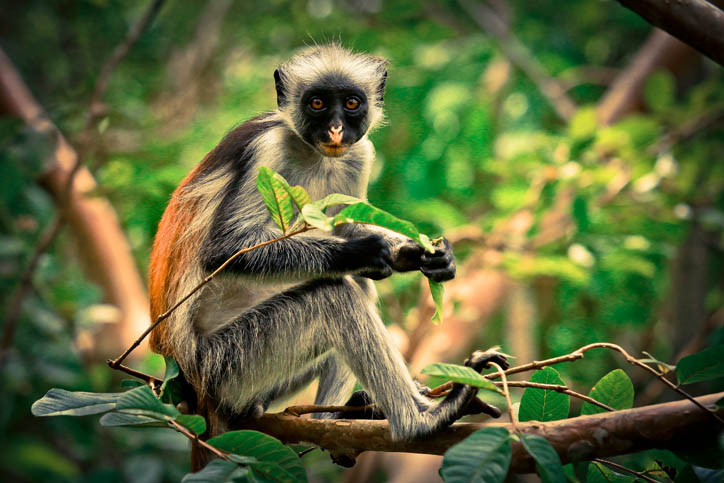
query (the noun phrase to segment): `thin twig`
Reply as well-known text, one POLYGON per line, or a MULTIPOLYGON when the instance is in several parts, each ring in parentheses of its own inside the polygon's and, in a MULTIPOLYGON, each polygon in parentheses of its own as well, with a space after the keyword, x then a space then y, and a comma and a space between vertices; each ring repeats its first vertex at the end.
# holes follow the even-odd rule
POLYGON ((640 362, 621 347, 615 344, 609 343, 595 343, 583 347, 575 351, 582 354, 589 350, 597 348, 607 348, 621 353, 629 363, 638 366, 654 375, 669 387, 693 403, 716 419, 719 423, 724 424, 724 419, 714 412, 710 410, 703 405, 692 396, 670 381, 660 372, 644 363, 640 362))
MULTIPOLYGON (((631 356, 628 352, 618 345, 611 343, 600 342, 587 345, 580 348, 568 354, 540 361, 534 361, 530 363, 508 369, 504 372, 507 375, 515 374, 545 367, 564 362, 571 362, 583 358, 585 352, 599 348, 604 348, 616 351, 623 355, 626 361, 643 369, 654 375, 671 389, 675 391, 715 418, 719 423, 724 424, 724 419, 714 412, 705 407, 692 396, 670 381, 662 373, 631 356)), ((443 393, 452 387, 453 382, 447 382, 431 390, 428 394, 435 398, 437 394, 443 393)), ((488 379, 495 379, 501 376, 498 372, 494 372, 483 376, 488 379)))
POLYGON ((321 405, 301 405, 291 406, 284 409, 283 414, 286 414, 299 417, 304 414, 319 413, 329 412, 331 413, 338 412, 342 413, 364 411, 373 409, 377 406, 374 404, 369 404, 364 406, 343 406, 321 405))
POLYGON ((512 430, 517 433, 519 431, 517 425, 516 418, 513 409, 508 385, 508 381, 506 376, 505 371, 501 366, 494 362, 490 361, 489 365, 498 370, 498 374, 501 379, 506 402, 509 412, 512 430))
POLYGON ((166 319, 181 305, 195 293, 208 283, 232 262, 241 255, 264 246, 280 241, 313 229, 305 224, 302 228, 288 233, 277 238, 260 243, 251 247, 241 249, 228 258, 224 263, 213 272, 205 278, 190 291, 165 312, 157 317, 157 318, 133 343, 124 353, 114 360, 109 360, 108 365, 115 370, 135 348, 144 340, 146 336, 162 322, 166 319))
POLYGON ((640 472, 624 466, 619 464, 612 461, 599 458, 594 458, 593 461, 603 464, 622 471, 635 475, 639 478, 649 482, 655 483, 659 483, 658 480, 652 478, 647 476, 644 472, 640 472))
POLYGON ((155 377, 150 375, 126 366, 121 364, 116 369, 127 374, 140 379, 148 383, 152 388, 163 383, 163 381, 155 377))
POLYGON ((123 42, 118 45, 103 66, 101 70, 91 97, 91 108, 89 111, 91 118, 100 116, 101 112, 100 105, 101 105, 103 96, 107 88, 111 75, 117 66, 126 56, 131 48, 154 19, 165 2, 165 0, 153 0, 139 21, 129 29, 123 42))
MULTIPOLYGON (((508 381, 508 386, 513 387, 534 388, 554 391, 574 397, 595 405, 607 411, 615 411, 615 409, 590 397, 572 390, 566 386, 562 385, 537 383, 526 381, 508 381)), ((502 385, 502 383, 497 381, 493 383, 497 385, 502 385)))
MULTIPOLYGON (((72 194, 72 189, 76 174, 80 171, 90 143, 90 136, 100 116, 99 106, 107 88, 109 79, 115 68, 124 58, 146 28, 151 23, 163 4, 166 0, 154 0, 138 23, 132 28, 124 39, 116 48, 111 56, 102 67, 92 93, 87 111, 87 120, 81 139, 81 145, 77 153, 74 165, 68 173, 65 185, 58 202, 59 209, 50 225, 43 232, 26 268, 21 275, 19 283, 8 309, 3 331, 3 337, 0 343, 0 365, 2 365, 7 351, 12 343, 22 307, 22 304, 32 285, 32 279, 42 255, 48 251, 64 227, 67 218, 66 214, 72 194)), ((41 113, 42 117, 47 117, 46 113, 41 113)))
POLYGON ((196 443, 215 454, 218 457, 227 461, 230 461, 226 453, 210 445, 206 442, 202 440, 196 435, 187 430, 184 426, 173 420, 169 421, 169 425, 174 429, 181 433, 192 441, 196 443))

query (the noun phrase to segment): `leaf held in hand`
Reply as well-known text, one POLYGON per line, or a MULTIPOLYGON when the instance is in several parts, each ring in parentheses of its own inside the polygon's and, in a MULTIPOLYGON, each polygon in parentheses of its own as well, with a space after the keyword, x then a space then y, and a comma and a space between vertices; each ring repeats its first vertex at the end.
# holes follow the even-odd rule
POLYGON ((435 307, 435 312, 432 318, 433 322, 437 325, 441 324, 443 321, 443 305, 444 287, 442 283, 438 282, 428 279, 429 286, 431 294, 435 307))

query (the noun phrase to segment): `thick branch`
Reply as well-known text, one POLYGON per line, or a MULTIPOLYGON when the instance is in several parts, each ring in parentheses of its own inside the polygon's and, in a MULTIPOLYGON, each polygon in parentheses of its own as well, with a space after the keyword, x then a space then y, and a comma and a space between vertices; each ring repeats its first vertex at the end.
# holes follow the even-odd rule
POLYGON ((654 29, 646 41, 637 51, 627 66, 623 69, 610 86, 598 104, 597 111, 599 120, 602 125, 607 125, 615 123, 631 113, 641 109, 643 104, 642 96, 645 83, 652 73, 660 69, 666 69, 675 73, 685 68, 698 58, 695 51, 667 33, 658 29, 654 29))
MULTIPOLYGON (((547 439, 558 453, 564 463, 574 461, 632 453, 652 448, 670 448, 679 445, 696 445, 696 441, 704 441, 706 435, 716 435, 722 427, 713 423, 710 416, 687 400, 674 402, 543 423, 537 422, 520 422, 516 425, 521 432, 537 434, 547 439)), ((392 441, 386 421, 323 420, 301 418, 277 413, 266 414, 256 421, 245 421, 241 428, 258 430, 278 438, 286 443, 312 443, 333 453, 355 454, 366 451, 403 452, 439 455, 477 430, 492 425, 511 428, 510 424, 490 423, 457 423, 432 438, 409 441, 392 441)), ((521 473, 534 471, 533 461, 518 443, 514 443, 511 471, 521 473)), ((717 393, 697 398, 697 403, 711 407, 724 393, 717 393)))
MULTIPOLYGON (((147 301, 144 285, 136 267, 131 249, 112 206, 106 199, 92 194, 97 186, 92 174, 85 168, 79 168, 77 164, 77 153, 58 130, 35 99, 8 57, 0 49, 0 102, 3 112, 24 121, 32 130, 53 140, 55 145, 46 163, 46 169, 39 181, 58 201, 82 249, 78 251, 86 262, 85 266, 104 289, 107 299, 121 310, 123 318, 119 325, 125 329, 120 335, 137 333, 141 327, 148 326, 147 301)), ((59 221, 57 228, 48 231, 40 246, 43 250, 49 247, 62 225, 59 221)), ((36 262, 31 262, 27 276, 23 276, 23 284, 29 286, 36 262)), ((18 308, 28 288, 22 286, 17 297, 18 308)), ((8 347, 13 337, 11 333, 5 336, 4 346, 8 347)), ((5 325, 13 330, 16 322, 11 321, 5 325)), ((114 338, 116 344, 120 338, 117 334, 114 338)))
POLYGON ((705 0, 679 0, 675 1, 663 0, 618 0, 621 4, 634 11, 650 23, 666 31, 718 63, 724 65, 724 11, 705 0))

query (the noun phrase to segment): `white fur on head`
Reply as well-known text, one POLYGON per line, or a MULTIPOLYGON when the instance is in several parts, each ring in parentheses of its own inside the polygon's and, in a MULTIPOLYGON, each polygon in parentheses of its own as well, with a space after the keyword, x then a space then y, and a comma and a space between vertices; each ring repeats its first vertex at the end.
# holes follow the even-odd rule
POLYGON ((359 53, 355 53, 336 43, 306 48, 286 62, 279 66, 279 74, 285 89, 286 101, 284 105, 280 106, 279 111, 282 116, 293 129, 294 123, 292 117, 296 111, 303 91, 325 76, 336 75, 346 78, 353 84, 363 89, 368 98, 370 129, 374 128, 382 120, 383 114, 382 107, 383 93, 381 89, 385 80, 388 61, 382 58, 359 53))

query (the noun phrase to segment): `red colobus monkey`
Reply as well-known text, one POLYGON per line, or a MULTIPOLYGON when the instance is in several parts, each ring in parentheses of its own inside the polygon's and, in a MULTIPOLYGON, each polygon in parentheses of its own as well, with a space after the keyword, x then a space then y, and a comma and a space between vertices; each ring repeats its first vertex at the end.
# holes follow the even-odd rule
MULTIPOLYGON (((355 393, 349 404, 375 401, 379 411, 367 417, 387 417, 393 438, 400 439, 430 434, 470 412, 500 413, 476 398, 476 388, 458 384, 439 404, 427 399, 406 368, 404 360, 391 341, 376 309, 377 295, 371 279, 382 279, 396 271, 417 270, 437 282, 454 278, 455 266, 450 244, 430 255, 410 240, 383 229, 359 225, 343 225, 332 234, 313 231, 256 249, 238 258, 151 333, 152 348, 163 355, 173 355, 199 398, 210 398, 227 420, 261 415, 273 400, 290 394, 319 377, 316 404, 333 405, 346 403, 357 379, 367 391, 355 393)), ((259 166, 266 166, 282 174, 291 184, 304 186, 315 200, 334 192, 365 198, 375 148, 366 135, 381 121, 387 60, 355 53, 334 44, 306 49, 274 71, 278 109, 247 121, 230 132, 177 187, 159 225, 150 266, 151 315, 154 320, 239 249, 278 237, 281 233, 271 220, 255 184, 259 166)), ((477 352, 465 363, 479 371, 492 359, 507 367, 504 357, 494 352, 477 352)))

